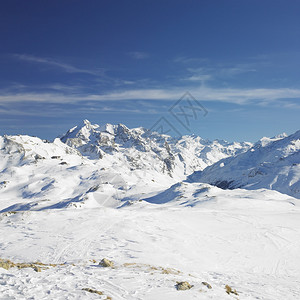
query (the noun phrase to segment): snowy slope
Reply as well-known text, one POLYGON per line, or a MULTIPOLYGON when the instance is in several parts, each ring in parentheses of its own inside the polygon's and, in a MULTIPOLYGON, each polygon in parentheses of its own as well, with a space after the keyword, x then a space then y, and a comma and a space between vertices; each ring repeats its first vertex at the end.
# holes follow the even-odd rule
POLYGON ((206 142, 199 137, 184 136, 179 140, 174 140, 169 136, 146 132, 144 128, 129 129, 124 125, 92 125, 87 119, 82 125, 75 127, 62 137, 51 142, 28 136, 8 136, 0 137, 0 211, 39 210, 51 208, 61 208, 74 205, 93 207, 104 206, 116 207, 123 198, 130 197, 134 199, 140 197, 135 195, 137 187, 143 186, 144 192, 162 190, 183 179, 195 170, 199 170, 221 158, 249 149, 249 143, 236 143, 230 144, 223 141, 206 142))
POLYGON ((185 136, 178 139, 147 132, 144 128, 129 129, 122 125, 92 125, 86 120, 83 125, 72 128, 64 136, 51 142, 28 136, 0 136, 0 229, 2 233, 0 237, 0 299, 110 299, 171 299, 299 299, 300 256, 300 200, 282 193, 264 188, 253 190, 238 189, 228 190, 190 180, 199 177, 199 173, 195 173, 186 180, 180 181, 195 170, 219 168, 209 165, 225 157, 217 164, 229 162, 248 157, 247 161, 236 162, 234 173, 246 166, 255 165, 258 159, 270 163, 266 177, 281 170, 284 162, 288 172, 287 181, 299 182, 299 173, 289 170, 299 164, 299 132, 290 137, 280 136, 273 139, 264 138, 246 153, 251 143, 228 143, 224 141, 207 141, 195 136, 185 136), (32 267, 21 269, 14 267, 7 270, 1 267, 2 260, 30 263, 40 261, 48 265, 41 267, 41 272, 35 272, 32 267), (177 281, 187 281, 194 287, 185 291, 176 290, 177 281), (98 263, 104 257, 114 261, 115 268, 102 268, 98 263), (236 289, 239 295, 225 293, 226 284, 236 289), (89 288, 103 292, 102 296, 85 290, 89 288), (209 289, 202 282, 208 282, 213 288, 209 289))
POLYGON ((265 190, 252 191, 238 190, 224 190, 205 184, 183 182, 175 185, 168 190, 151 197, 147 195, 143 198, 143 188, 140 189, 140 201, 131 201, 117 209, 105 207, 76 209, 71 207, 54 210, 30 211, 11 214, 1 214, 0 229, 7 234, 0 236, 0 257, 10 259, 15 262, 28 262, 41 261, 46 264, 64 264, 50 267, 38 273, 31 269, 0 269, 1 283, 0 287, 1 299, 106 299, 107 295, 114 299, 261 299, 298 299, 300 295, 299 281, 300 271, 300 215, 299 200, 275 191, 265 190), (186 291, 177 291, 175 286, 177 281, 188 281, 193 287, 186 291), (102 268, 97 264, 104 256, 114 262, 115 268, 102 268), (225 284, 238 291, 239 296, 225 293, 225 284), (90 293, 82 290, 84 287, 102 291, 105 296, 90 293), (209 290, 202 282, 208 282, 213 288, 209 290))
POLYGON ((283 135, 272 138, 264 138, 255 144, 253 148, 242 154, 222 160, 207 168, 202 172, 196 172, 190 176, 190 181, 206 182, 224 188, 234 188, 257 189, 262 188, 273 189, 295 197, 300 198, 300 131, 289 136, 283 135))

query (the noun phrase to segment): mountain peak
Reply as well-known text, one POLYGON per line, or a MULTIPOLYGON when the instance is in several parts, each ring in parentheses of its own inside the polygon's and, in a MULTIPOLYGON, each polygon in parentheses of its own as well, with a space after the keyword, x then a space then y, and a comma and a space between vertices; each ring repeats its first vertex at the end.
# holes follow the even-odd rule
POLYGON ((99 130, 102 132, 106 132, 110 134, 114 135, 114 128, 115 126, 109 123, 107 123, 104 125, 99 127, 99 130))
POLYGON ((271 137, 263 137, 255 144, 262 147, 265 147, 272 143, 272 142, 280 140, 286 138, 288 135, 286 133, 282 133, 270 138, 271 137))
POLYGON ((239 155, 230 157, 222 161, 219 161, 213 165, 206 168, 202 173, 198 173, 195 177, 197 181, 212 184, 222 188, 236 188, 255 189, 264 188, 273 189, 278 191, 295 197, 300 198, 300 180, 299 182, 300 166, 299 162, 300 156, 300 130, 295 133, 288 136, 284 134, 278 135, 272 138, 263 138, 250 150, 239 155))
POLYGON ((91 124, 92 123, 88 120, 87 119, 83 120, 83 122, 86 126, 90 126, 91 124))
POLYGON ((92 123, 88 120, 87 119, 83 120, 82 124, 76 126, 67 131, 68 132, 61 137, 60 138, 64 143, 69 139, 75 139, 73 138, 84 140, 82 141, 88 142, 90 139, 90 137, 97 128, 99 128, 99 125, 95 124, 96 125, 90 124, 92 123))
POLYGON ((92 124, 89 120, 85 119, 84 121, 83 119, 83 123, 80 127, 82 128, 85 127, 90 130, 93 129, 95 129, 101 127, 97 124, 92 124))

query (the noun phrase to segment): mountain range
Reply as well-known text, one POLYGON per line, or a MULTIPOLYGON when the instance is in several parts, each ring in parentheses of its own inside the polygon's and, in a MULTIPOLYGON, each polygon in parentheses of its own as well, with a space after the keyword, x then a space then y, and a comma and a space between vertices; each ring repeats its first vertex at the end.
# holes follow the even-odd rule
POLYGON ((145 192, 163 189, 185 178, 196 170, 202 170, 220 159, 240 153, 250 148, 252 143, 229 143, 225 141, 208 141, 196 136, 186 136, 176 139, 154 132, 150 133, 143 128, 128 129, 124 124, 115 125, 107 124, 103 126, 93 125, 87 119, 82 124, 71 129, 65 134, 51 142, 35 137, 21 135, 0 137, 0 193, 1 197, 0 210, 45 209, 51 207, 64 207, 77 202, 82 203, 91 198, 94 205, 109 205, 117 205, 114 200, 126 197, 134 197, 137 184, 144 186, 145 192))
POLYGON ((282 193, 290 195, 300 199, 300 131, 289 136, 285 135, 280 135, 273 138, 263 138, 247 151, 238 155, 223 159, 201 171, 197 171, 189 177, 190 181, 195 181, 209 183, 224 189, 234 189, 239 188, 252 190, 263 188, 276 190, 282 193))
POLYGON ((75 206, 95 207, 101 205, 117 207, 125 200, 141 199, 140 188, 144 191, 145 197, 161 192, 180 181, 209 183, 221 188, 272 189, 299 198, 300 194, 300 152, 300 131, 290 136, 282 135, 272 138, 263 138, 255 144, 248 142, 229 142, 222 140, 210 141, 194 135, 188 135, 177 138, 150 131, 142 127, 131 129, 122 124, 114 125, 108 124, 101 126, 84 120, 82 124, 72 128, 52 142, 38 138, 24 135, 8 136, 0 136, 0 211, 37 210, 75 206))
POLYGON ((26 135, 0 136, 0 229, 0 274, 1 278, 0 291, 3 299, 197 299, 298 299, 300 294, 298 282, 300 274, 300 200, 299 189, 300 169, 299 165, 300 131, 289 136, 282 134, 272 138, 263 138, 254 144, 247 142, 229 142, 222 140, 209 141, 198 136, 188 135, 177 138, 140 128, 129 129, 124 125, 95 125, 86 120, 52 141, 26 135), (179 290, 180 283, 187 286, 189 290, 179 290), (111 267, 103 267, 104 258, 109 262, 111 267))

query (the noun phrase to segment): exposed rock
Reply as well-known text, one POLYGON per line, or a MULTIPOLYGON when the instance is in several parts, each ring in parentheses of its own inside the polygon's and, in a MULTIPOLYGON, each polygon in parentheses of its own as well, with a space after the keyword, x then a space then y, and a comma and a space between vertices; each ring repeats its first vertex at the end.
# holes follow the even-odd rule
POLYGON ((43 270, 48 269, 49 266, 54 267, 58 265, 54 264, 45 264, 40 262, 28 263, 15 263, 9 260, 5 260, 0 258, 0 267, 5 269, 7 270, 15 267, 19 269, 27 268, 31 268, 35 271, 37 272, 41 272, 43 270))
POLYGON ((190 284, 186 281, 182 282, 177 282, 176 286, 177 290, 188 290, 192 288, 194 286, 190 284))
POLYGON ((212 287, 209 283, 205 282, 202 282, 202 284, 206 286, 208 289, 212 289, 212 287))
POLYGON ((176 275, 181 273, 180 271, 170 268, 161 268, 162 270, 162 272, 160 273, 165 274, 174 274, 176 275))
POLYGON ((234 288, 234 290, 228 285, 225 286, 226 292, 228 294, 232 294, 230 293, 237 295, 239 294, 237 292, 234 288))
MULTIPOLYGON (((82 290, 90 293, 94 293, 99 295, 103 295, 105 294, 101 291, 95 290, 96 289, 86 288, 82 288, 82 290)), ((106 300, 111 300, 113 299, 109 296, 106 296, 106 300)))
POLYGON ((60 159, 60 156, 52 156, 51 159, 60 159))
POLYGON ((0 213, 0 216, 5 217, 10 216, 18 213, 15 211, 5 211, 7 212, 0 213))
POLYGON ((91 187, 87 192, 87 193, 91 192, 95 192, 95 191, 99 190, 100 186, 101 188, 100 184, 98 184, 96 185, 91 187))
POLYGON ((10 181, 3 181, 1 182, 0 183, 0 189, 3 188, 5 188, 9 182, 10 181))
POLYGON ((8 260, 4 260, 0 259, 0 267, 5 269, 7 270, 15 266, 14 265, 12 262, 8 260))
POLYGON ((35 266, 33 267, 34 271, 39 272, 41 272, 41 267, 37 266, 35 266))
POLYGON ((37 154, 34 156, 35 160, 39 160, 44 159, 46 158, 38 154, 37 154))
POLYGON ((82 288, 83 291, 88 291, 86 292, 94 293, 99 295, 103 295, 103 292, 101 291, 96 290, 89 288, 82 288))
POLYGON ((111 261, 105 258, 103 258, 99 264, 100 265, 103 267, 109 267, 113 268, 114 267, 114 263, 111 261))

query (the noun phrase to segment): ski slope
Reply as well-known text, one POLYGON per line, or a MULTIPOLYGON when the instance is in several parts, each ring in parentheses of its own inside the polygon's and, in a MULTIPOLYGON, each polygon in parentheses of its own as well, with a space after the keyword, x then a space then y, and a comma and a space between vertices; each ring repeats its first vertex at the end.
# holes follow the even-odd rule
POLYGON ((127 202, 117 208, 106 207, 90 208, 68 208, 18 212, 14 214, 1 214, 0 228, 5 234, 0 237, 2 258, 8 258, 15 262, 29 262, 40 261, 47 264, 63 263, 63 265, 36 272, 31 269, 1 269, 1 299, 101 299, 98 295, 83 291, 82 288, 90 288, 98 290, 115 299, 298 299, 300 295, 299 281, 300 259, 300 217, 299 200, 276 192, 267 190, 249 191, 241 190, 225 191, 206 184, 180 183, 157 195, 134 201, 127 202), (175 287, 177 281, 186 281, 195 286, 187 291, 177 291, 175 287), (103 268, 97 264, 105 257, 115 262, 115 268, 103 268), (237 290, 239 296, 225 293, 225 284, 237 290), (201 282, 208 282, 213 288, 208 290, 201 282))

